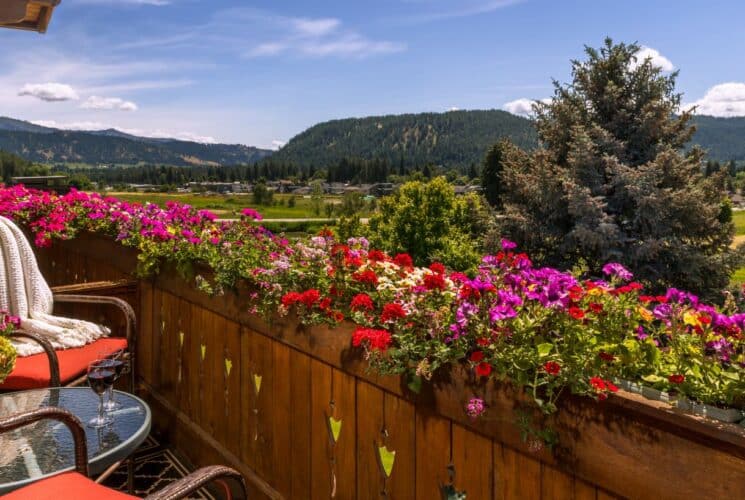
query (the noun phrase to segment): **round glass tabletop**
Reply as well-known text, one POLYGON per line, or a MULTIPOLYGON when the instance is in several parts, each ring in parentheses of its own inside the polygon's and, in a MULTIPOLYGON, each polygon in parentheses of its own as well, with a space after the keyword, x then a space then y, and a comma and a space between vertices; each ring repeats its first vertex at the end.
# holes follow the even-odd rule
MULTIPOLYGON (((52 406, 66 409, 76 415, 83 423, 86 432, 90 475, 97 475, 113 464, 129 456, 145 439, 150 432, 151 416, 149 408, 142 400, 131 394, 115 391, 115 400, 121 404, 120 409, 110 412, 114 422, 97 430, 86 425, 97 413, 99 397, 88 387, 31 390, 0 395, 0 419, 19 413, 52 406)), ((0 494, 19 488, 40 478, 74 468, 74 444, 71 433, 65 425, 55 420, 44 420, 0 435, 0 494)))

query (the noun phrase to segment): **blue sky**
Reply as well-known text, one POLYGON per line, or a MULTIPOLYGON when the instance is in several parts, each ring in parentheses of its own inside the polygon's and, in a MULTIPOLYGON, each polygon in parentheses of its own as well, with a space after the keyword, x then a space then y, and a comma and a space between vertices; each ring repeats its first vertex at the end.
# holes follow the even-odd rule
POLYGON ((626 0, 622 1, 548 0, 393 0, 360 1, 114 0, 62 0, 46 35, 0 29, 0 114, 65 128, 95 129, 113 127, 142 135, 167 136, 275 147, 314 123, 335 118, 409 112, 499 108, 525 113, 527 100, 549 97, 552 77, 564 82, 569 79, 570 59, 582 57, 583 45, 599 46, 605 37, 640 43, 662 68, 680 70, 679 89, 685 93, 684 103, 697 103, 704 114, 745 115, 745 34, 741 21, 745 16, 745 2, 738 0, 626 0))

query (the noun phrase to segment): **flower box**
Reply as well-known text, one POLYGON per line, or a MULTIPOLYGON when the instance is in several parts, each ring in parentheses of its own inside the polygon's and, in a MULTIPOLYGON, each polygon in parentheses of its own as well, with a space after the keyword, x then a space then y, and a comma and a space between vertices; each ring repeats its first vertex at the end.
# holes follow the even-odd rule
POLYGON ((671 395, 670 393, 649 387, 645 386, 641 386, 641 394, 648 399, 661 401, 671 403, 677 401, 677 395, 671 395))
POLYGON ((732 423, 743 420, 743 413, 741 410, 730 408, 720 408, 712 405, 702 404, 683 398, 677 400, 676 405, 677 408, 693 414, 706 417, 725 422, 732 423))
POLYGON ((643 386, 639 383, 623 379, 615 379, 614 382, 622 389, 628 392, 638 394, 642 394, 643 386))

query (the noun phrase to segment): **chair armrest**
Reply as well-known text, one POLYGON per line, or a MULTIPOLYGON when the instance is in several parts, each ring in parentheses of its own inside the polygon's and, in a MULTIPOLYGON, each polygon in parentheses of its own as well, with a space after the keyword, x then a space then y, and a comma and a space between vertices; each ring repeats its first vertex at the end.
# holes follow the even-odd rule
POLYGON ((86 295, 62 293, 55 292, 53 296, 54 302, 61 303, 80 303, 97 304, 112 305, 118 308, 124 313, 126 320, 126 337, 129 344, 132 345, 134 338, 134 333, 136 326, 136 317, 134 309, 125 301, 117 297, 113 297, 96 295, 86 295))
POLYGON ((74 415, 68 411, 57 407, 45 407, 28 412, 13 415, 4 419, 0 420, 0 433, 8 432, 44 419, 51 419, 59 421, 68 427, 73 437, 75 448, 75 467, 77 472, 87 477, 88 475, 88 462, 87 445, 84 427, 81 421, 74 415))
POLYGON ((208 466, 200 469, 169 485, 157 492, 146 497, 145 500, 174 500, 183 499, 200 488, 215 480, 224 479, 234 479, 239 486, 245 498, 247 498, 247 491, 245 481, 242 475, 233 469, 223 466, 208 466))
POLYGON ((126 291, 132 291, 136 290, 138 284, 137 280, 127 279, 112 281, 102 281, 53 286, 51 289, 54 294, 87 294, 94 293, 100 295, 115 295, 119 292, 126 291))
POLYGON ((21 330, 16 330, 9 335, 10 338, 19 338, 28 339, 40 345, 43 349, 48 359, 50 374, 50 387, 59 387, 61 384, 58 358, 54 348, 50 342, 44 337, 34 333, 21 330))

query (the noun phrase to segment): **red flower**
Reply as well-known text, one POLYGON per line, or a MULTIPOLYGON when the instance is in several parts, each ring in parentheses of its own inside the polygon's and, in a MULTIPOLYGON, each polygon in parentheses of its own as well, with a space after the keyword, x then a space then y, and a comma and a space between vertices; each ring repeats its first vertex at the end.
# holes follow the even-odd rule
POLYGON ((489 340, 486 338, 480 338, 476 340, 476 343, 480 346, 486 346, 489 344, 489 340))
POLYGON ((345 256, 344 263, 347 267, 358 267, 362 266, 363 262, 362 258, 359 256, 354 256, 350 255, 345 256))
POLYGON ((444 274, 445 272, 445 268, 443 264, 439 263, 432 263, 429 267, 430 270, 437 274, 444 274))
POLYGON ((382 322, 394 321, 397 319, 404 318, 407 314, 404 308, 400 304, 396 303, 389 303, 384 305, 381 317, 382 322))
POLYGON ((616 357, 612 354, 602 351, 597 355, 603 360, 609 362, 613 361, 616 357))
POLYGON ((320 292, 315 289, 309 289, 301 294, 300 301, 304 304, 306 308, 312 308, 315 303, 320 299, 320 292))
POLYGON ((482 351, 474 351, 470 356, 469 358, 471 362, 478 363, 482 361, 484 357, 484 355, 482 351))
POLYGON ((403 253, 396 255, 393 260, 394 263, 401 267, 413 267, 413 261, 410 255, 403 253))
POLYGON ((598 314, 603 311, 603 305, 598 303, 589 303, 588 307, 590 311, 596 314, 598 314))
POLYGON ((598 392, 605 391, 607 387, 606 383, 602 378, 595 376, 590 379, 590 385, 598 392))
POLYGON ((668 378, 669 382, 675 384, 680 384, 684 382, 685 378, 685 376, 681 374, 673 374, 675 375, 670 375, 668 378))
POLYGON ((489 376, 490 372, 491 374, 492 369, 491 365, 485 362, 482 362, 477 365, 475 370, 477 375, 483 377, 489 376))
POLYGON ((561 369, 561 368, 560 364, 554 361, 547 361, 543 366, 544 369, 549 375, 556 376, 558 375, 561 369))
POLYGON ((640 295, 638 298, 640 302, 642 302, 647 303, 656 301, 656 297, 652 296, 644 295, 640 295))
POLYGON ((391 343, 391 338, 390 333, 385 330, 381 330, 377 329, 358 327, 353 334, 352 341, 353 346, 359 347, 363 342, 367 344, 370 349, 380 351, 382 352, 387 350, 391 343))
POLYGON ((361 283, 372 285, 377 285, 378 281, 377 276, 374 271, 370 270, 365 270, 365 271, 353 273, 352 278, 361 283))
POLYGON ((424 285, 427 290, 435 290, 433 289, 443 290, 446 288, 445 277, 441 274, 428 274, 424 276, 424 285))
POLYGON ((354 311, 366 310, 370 311, 374 309, 374 305, 373 301, 369 295, 362 293, 354 296, 351 302, 350 308, 354 311))
POLYGON ((325 227, 319 231, 318 235, 324 237, 333 237, 334 235, 333 231, 327 227, 325 227))
POLYGON ((569 288, 569 295, 570 299, 574 300, 578 300, 582 297, 584 292, 582 288, 579 285, 575 285, 569 288))
POLYGON ((373 262, 385 261, 387 258, 386 254, 382 251, 373 249, 368 252, 368 259, 373 262))
POLYGON ((580 308, 576 307, 570 307, 568 310, 568 314, 575 319, 579 320, 584 318, 585 314, 584 313, 580 308))
POLYGON ((301 294, 297 292, 288 292, 281 298, 281 302, 285 307, 289 307, 301 300, 301 294))
POLYGON ((333 317, 336 322, 342 322, 345 318, 344 314, 340 311, 333 311, 333 317))
POLYGON ((615 393, 618 391, 618 387, 614 385, 611 381, 605 381, 607 388, 608 391, 614 393, 615 393))
POLYGON ((331 298, 327 297, 323 299, 322 299, 320 303, 319 304, 319 308, 322 310, 328 310, 331 304, 331 298))

